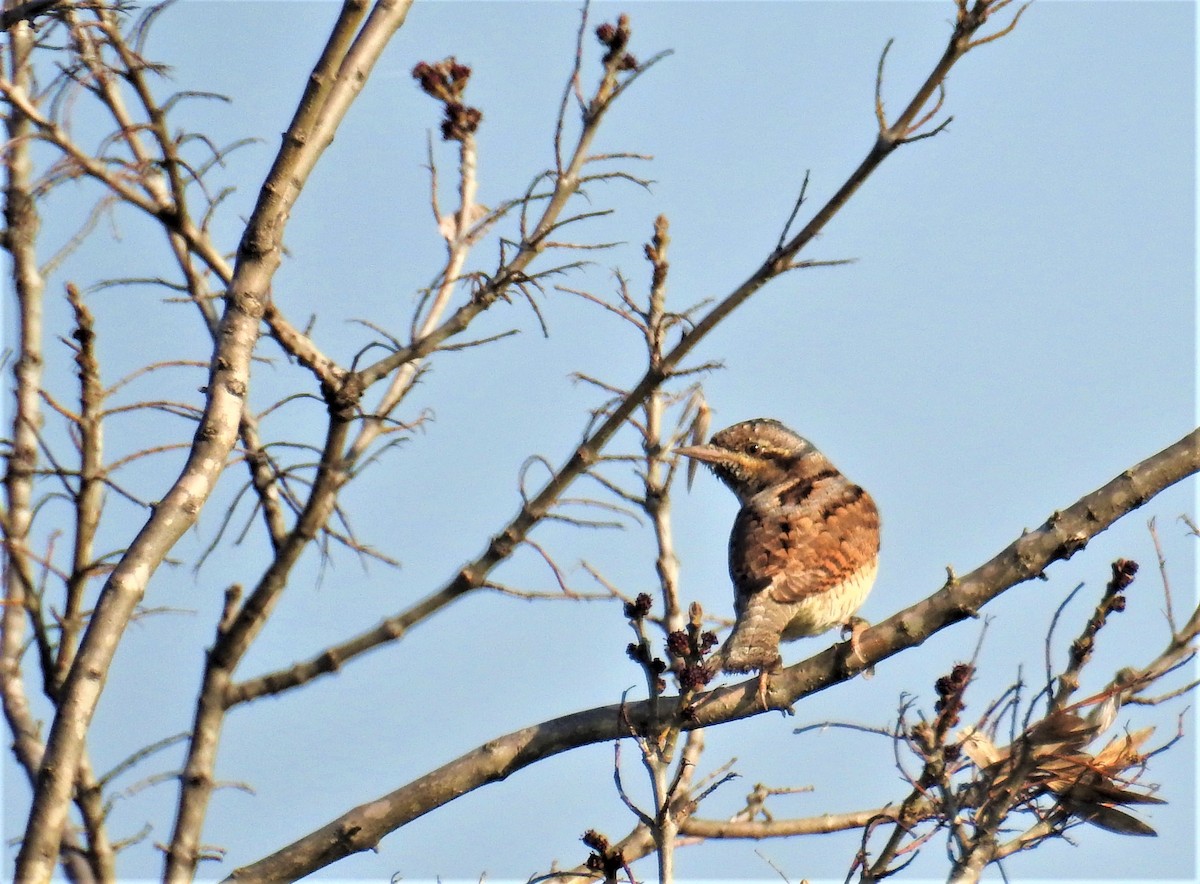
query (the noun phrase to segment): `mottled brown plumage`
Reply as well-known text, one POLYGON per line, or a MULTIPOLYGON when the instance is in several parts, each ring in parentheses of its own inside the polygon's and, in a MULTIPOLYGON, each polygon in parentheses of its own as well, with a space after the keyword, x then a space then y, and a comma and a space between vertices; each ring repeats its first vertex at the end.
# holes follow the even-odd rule
POLYGON ((817 635, 849 621, 866 598, 876 574, 880 532, 879 514, 870 495, 845 477, 816 447, 775 420, 757 419, 737 424, 715 434, 708 444, 677 449, 678 453, 705 463, 735 493, 741 505, 729 540, 729 568, 735 592, 736 625, 721 651, 722 666, 727 672, 768 671, 779 666, 779 641, 817 635))

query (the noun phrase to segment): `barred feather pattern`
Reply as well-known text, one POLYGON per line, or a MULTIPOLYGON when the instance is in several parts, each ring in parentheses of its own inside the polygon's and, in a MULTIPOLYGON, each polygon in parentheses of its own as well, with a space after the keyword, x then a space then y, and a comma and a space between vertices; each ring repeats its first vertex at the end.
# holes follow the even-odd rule
POLYGON ((681 449, 681 453, 705 462, 742 502, 729 539, 729 569, 734 588, 735 628, 721 651, 722 667, 729 672, 766 671, 779 666, 779 643, 826 632, 849 621, 864 602, 876 579, 880 541, 880 517, 872 497, 861 487, 850 481, 810 442, 773 420, 760 419, 737 424, 717 434, 708 445, 681 449))

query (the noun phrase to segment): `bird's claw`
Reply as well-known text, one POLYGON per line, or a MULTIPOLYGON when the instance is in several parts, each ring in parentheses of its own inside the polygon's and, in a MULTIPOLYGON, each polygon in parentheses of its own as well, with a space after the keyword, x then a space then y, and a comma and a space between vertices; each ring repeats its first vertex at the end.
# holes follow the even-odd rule
MULTIPOLYGON (((769 711, 772 707, 768 701, 769 684, 771 672, 765 669, 759 671, 756 694, 763 711, 769 711)), ((777 707, 783 716, 794 716, 796 713, 793 705, 789 702, 785 702, 777 707)))
POLYGON ((860 640, 863 633, 870 628, 870 623, 861 617, 853 616, 843 626, 842 634, 847 647, 842 659, 843 668, 848 669, 851 664, 863 670, 864 677, 869 678, 873 673, 873 667, 869 665, 861 651, 860 640))

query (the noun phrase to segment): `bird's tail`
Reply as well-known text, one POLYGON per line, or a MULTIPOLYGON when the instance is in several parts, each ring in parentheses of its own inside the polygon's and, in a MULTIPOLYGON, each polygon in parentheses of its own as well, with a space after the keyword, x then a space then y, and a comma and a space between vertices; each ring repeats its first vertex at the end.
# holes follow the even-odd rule
POLYGON ((781 659, 778 649, 779 637, 778 633, 771 634, 767 631, 742 628, 738 628, 721 649, 719 661, 723 671, 731 673, 741 673, 753 671, 771 671, 781 666, 781 659))
POLYGON ((772 603, 761 595, 757 594, 748 599, 745 608, 738 612, 738 618, 732 633, 720 650, 722 669, 727 672, 772 671, 781 665, 779 647, 783 630, 787 624, 789 612, 780 605, 772 603))

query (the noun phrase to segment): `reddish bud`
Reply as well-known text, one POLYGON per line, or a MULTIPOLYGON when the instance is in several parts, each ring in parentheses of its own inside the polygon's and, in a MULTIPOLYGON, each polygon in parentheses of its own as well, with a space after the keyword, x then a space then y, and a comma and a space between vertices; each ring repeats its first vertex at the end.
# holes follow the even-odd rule
POLYGON ((581 838, 581 841, 589 848, 603 853, 608 851, 609 847, 609 840, 602 834, 593 829, 588 829, 581 838))
POLYGON ((633 602, 627 602, 624 607, 624 614, 626 618, 631 620, 644 618, 649 614, 652 607, 652 600, 650 595, 646 593, 640 593, 633 602))
POLYGON ((681 657, 685 656, 689 653, 690 645, 686 632, 679 630, 669 633, 666 644, 668 652, 674 656, 681 657))
POLYGON ((1131 584, 1139 568, 1138 562, 1121 558, 1112 563, 1112 580, 1110 586, 1110 591, 1119 592, 1131 584))

